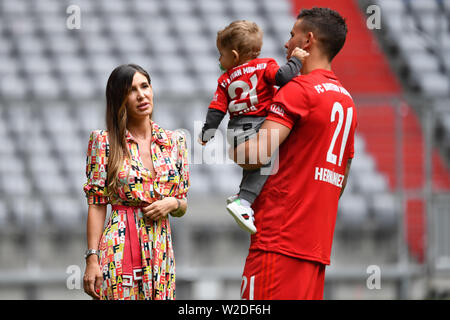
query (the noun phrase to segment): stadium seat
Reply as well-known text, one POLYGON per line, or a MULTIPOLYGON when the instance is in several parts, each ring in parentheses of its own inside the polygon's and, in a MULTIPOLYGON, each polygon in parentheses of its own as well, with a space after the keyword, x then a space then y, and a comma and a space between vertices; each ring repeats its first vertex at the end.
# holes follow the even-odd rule
MULTIPOLYGON (((0 57, 0 76, 2 77, 9 76, 13 76, 19 72, 19 64, 17 60, 18 59, 13 58, 8 54, 1 54, 0 57)), ((0 42, 3 46, 3 43, 1 39, 0 42)))
POLYGON ((358 187, 358 190, 364 194, 371 194, 377 192, 382 192, 388 190, 388 186, 386 180, 380 173, 367 171, 364 174, 358 175, 355 174, 356 181, 355 181, 358 187))
POLYGON ((24 77, 17 75, 11 75, 7 77, 0 77, 0 93, 3 98, 8 99, 15 99, 22 100, 26 97, 29 92, 27 86, 24 86, 25 81, 24 77))
POLYGON ((423 91, 424 94, 430 97, 443 97, 448 96, 450 88, 450 84, 448 76, 438 72, 428 72, 421 75, 417 77, 420 87, 423 91))
POLYGON ((5 16, 8 16, 20 14, 26 14, 29 9, 27 5, 27 2, 22 0, 14 1, 16 0, 5 0, 1 2, 1 12, 3 12, 5 16))
POLYGON ((443 6, 447 13, 450 13, 450 0, 442 0, 442 2, 443 6))
POLYGON ((366 201, 364 197, 358 194, 344 193, 339 201, 338 210, 338 220, 340 224, 344 228, 350 230, 362 230, 363 225, 367 223, 369 219, 369 215, 368 206, 366 201))
POLYGON ((49 36, 45 37, 44 42, 50 53, 54 55, 65 54, 76 54, 79 49, 79 42, 74 38, 67 34, 62 34, 55 36, 49 36))
POLYGON ((11 215, 11 222, 10 226, 15 226, 19 232, 26 232, 31 229, 36 230, 40 230, 40 227, 44 226, 46 222, 45 217, 44 207, 41 201, 33 196, 27 197, 27 201, 24 201, 24 195, 12 195, 7 201, 7 206, 11 215))
POLYGON ((382 7, 382 13, 383 15, 388 12, 390 12, 394 14, 399 14, 405 12, 406 8, 405 3, 405 1, 401 0, 393 0, 395 1, 389 0, 376 0, 375 3, 380 6, 381 9, 382 7))
POLYGON ((438 58, 432 54, 425 51, 418 52, 411 52, 405 55, 406 61, 411 70, 415 73, 418 78, 424 73, 431 72, 435 72, 433 73, 439 72, 439 67, 440 69, 438 58))
POLYGON ((6 204, 2 201, 0 201, 0 230, 4 231, 8 229, 10 224, 8 212, 6 204))
POLYGON ((62 232, 73 231, 79 229, 82 221, 82 216, 84 209, 83 211, 80 201, 82 201, 78 198, 67 196, 60 196, 45 200, 49 213, 50 222, 56 227, 58 232, 62 232))
POLYGON ((409 2, 413 10, 417 12, 424 13, 437 13, 439 9, 438 5, 438 1, 434 0, 414 0, 409 2))
POLYGON ((197 7, 203 16, 205 16, 219 14, 219 15, 225 12, 225 6, 226 2, 219 0, 199 0, 201 1, 197 1, 197 7))
POLYGON ((32 186, 31 188, 29 177, 23 173, 16 172, 16 173, 5 171, 0 176, 0 188, 2 192, 4 199, 8 199, 9 197, 16 196, 24 197, 25 198, 32 195, 32 186))
POLYGON ((395 196, 389 193, 374 193, 371 198, 371 203, 370 205, 373 211, 374 217, 374 221, 380 229, 387 230, 391 230, 397 225, 399 213, 400 212, 397 207, 395 196))

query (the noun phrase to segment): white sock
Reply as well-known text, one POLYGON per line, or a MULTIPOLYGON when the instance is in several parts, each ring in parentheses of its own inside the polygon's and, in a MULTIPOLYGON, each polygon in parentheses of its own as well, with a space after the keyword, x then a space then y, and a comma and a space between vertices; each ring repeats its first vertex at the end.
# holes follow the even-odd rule
POLYGON ((242 198, 240 198, 240 201, 241 205, 248 207, 252 206, 251 205, 251 203, 246 200, 242 198))

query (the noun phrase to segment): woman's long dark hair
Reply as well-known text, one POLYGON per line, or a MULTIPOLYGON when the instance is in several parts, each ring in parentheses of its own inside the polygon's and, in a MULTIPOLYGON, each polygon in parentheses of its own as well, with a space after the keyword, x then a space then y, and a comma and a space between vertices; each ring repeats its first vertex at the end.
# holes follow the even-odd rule
POLYGON ((143 74, 151 85, 150 76, 143 68, 135 64, 126 64, 118 66, 114 69, 109 77, 106 88, 106 126, 108 131, 109 145, 108 167, 107 178, 107 186, 108 194, 111 195, 117 191, 118 187, 118 174, 123 163, 124 157, 130 158, 131 156, 127 147, 126 138, 127 113, 126 108, 127 99, 130 92, 134 76, 136 72, 143 74))

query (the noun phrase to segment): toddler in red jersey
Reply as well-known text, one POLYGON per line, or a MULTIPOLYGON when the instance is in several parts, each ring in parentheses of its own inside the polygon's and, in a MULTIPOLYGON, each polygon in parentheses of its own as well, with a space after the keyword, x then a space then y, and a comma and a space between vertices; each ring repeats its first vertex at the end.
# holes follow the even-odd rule
MULTIPOLYGON (((234 147, 255 135, 267 115, 267 110, 276 91, 275 86, 281 87, 299 74, 303 60, 310 54, 299 48, 295 49, 286 64, 280 67, 273 58, 258 58, 262 45, 263 32, 256 23, 238 19, 217 33, 217 47, 220 54, 219 60, 221 68, 224 72, 218 80, 218 84, 214 97, 209 106, 204 125, 198 141, 204 146, 214 135, 215 131, 228 111, 230 117, 227 133, 228 142, 234 147)), ((253 221, 253 211, 251 206, 261 190, 268 176, 261 173, 261 169, 257 170, 244 170, 238 194, 227 198, 227 209, 241 227, 252 234, 257 233, 253 221)), ((265 166, 270 167, 270 163, 265 166)))

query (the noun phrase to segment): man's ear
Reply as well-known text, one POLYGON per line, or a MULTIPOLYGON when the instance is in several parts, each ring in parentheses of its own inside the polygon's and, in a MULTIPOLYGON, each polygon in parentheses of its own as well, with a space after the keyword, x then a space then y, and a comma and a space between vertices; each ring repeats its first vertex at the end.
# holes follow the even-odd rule
POLYGON ((238 63, 239 62, 239 58, 240 58, 239 54, 236 50, 232 50, 233 60, 234 63, 238 63))
POLYGON ((310 49, 313 43, 316 42, 316 39, 313 32, 311 32, 311 31, 307 33, 307 35, 305 43, 302 49, 304 50, 309 49, 310 49))

